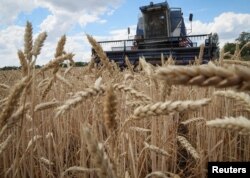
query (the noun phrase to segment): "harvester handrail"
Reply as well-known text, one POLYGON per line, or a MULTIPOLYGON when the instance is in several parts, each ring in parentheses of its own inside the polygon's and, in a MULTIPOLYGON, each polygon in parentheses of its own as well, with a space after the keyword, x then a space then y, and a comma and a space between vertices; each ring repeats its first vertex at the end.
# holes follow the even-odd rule
POLYGON ((192 35, 181 36, 175 37, 165 37, 157 38, 153 38, 147 39, 149 38, 141 39, 132 39, 116 40, 112 40, 98 41, 98 43, 106 43, 117 42, 132 41, 141 41, 139 40, 144 41, 142 40, 147 41, 149 41, 163 39, 170 40, 168 39, 187 38, 200 37, 204 37, 211 36, 211 32, 210 34, 206 34, 192 35))

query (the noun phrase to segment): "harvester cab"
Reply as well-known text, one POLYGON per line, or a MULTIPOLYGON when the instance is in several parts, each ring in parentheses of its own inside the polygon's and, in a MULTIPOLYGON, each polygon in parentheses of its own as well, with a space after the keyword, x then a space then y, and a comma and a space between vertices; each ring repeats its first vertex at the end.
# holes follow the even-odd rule
MULTIPOLYGON (((125 56, 127 56, 131 63, 135 65, 138 64, 139 57, 143 56, 146 60, 152 64, 160 64, 161 55, 168 56, 172 56, 175 60, 177 64, 188 64, 193 62, 196 56, 198 57, 200 49, 198 43, 205 44, 203 51, 202 62, 206 63, 214 58, 217 50, 217 45, 218 39, 214 39, 212 34, 188 35, 181 8, 170 8, 167 2, 164 2, 155 4, 152 2, 148 5, 140 7, 140 9, 142 16, 138 18, 136 33, 134 39, 106 41, 100 41, 99 44, 104 48, 106 53, 110 60, 114 60, 120 67, 125 66, 125 56)), ((194 15, 190 13, 189 20, 192 21, 194 15)), ((98 56, 93 49, 93 53, 98 62, 98 56)))

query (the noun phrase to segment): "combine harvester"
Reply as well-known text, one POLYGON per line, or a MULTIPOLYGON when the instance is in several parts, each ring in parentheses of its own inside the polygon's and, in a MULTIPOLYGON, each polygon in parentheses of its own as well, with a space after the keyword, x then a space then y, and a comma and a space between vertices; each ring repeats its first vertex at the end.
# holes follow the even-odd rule
MULTIPOLYGON (((103 41, 98 42, 104 49, 106 53, 110 60, 114 60, 120 67, 126 66, 125 61, 125 56, 127 56, 131 63, 136 66, 139 61, 139 57, 144 56, 147 62, 154 64, 161 64, 161 55, 168 56, 172 55, 177 64, 185 65, 193 62, 196 55, 198 58, 200 49, 197 42, 201 42, 205 45, 202 59, 202 63, 206 63, 214 58, 216 53, 218 40, 217 35, 208 34, 192 35, 187 35, 187 29, 186 29, 181 8, 170 8, 167 2, 164 2, 155 4, 151 2, 150 5, 140 7, 142 15, 138 20, 136 34, 134 39, 121 40, 103 41), (105 50, 108 46, 110 50, 105 50)), ((96 63, 101 62, 93 49, 92 54, 96 63)), ((189 14, 189 21, 192 22, 193 14, 189 14)), ((131 30, 128 27, 128 36, 131 30)))

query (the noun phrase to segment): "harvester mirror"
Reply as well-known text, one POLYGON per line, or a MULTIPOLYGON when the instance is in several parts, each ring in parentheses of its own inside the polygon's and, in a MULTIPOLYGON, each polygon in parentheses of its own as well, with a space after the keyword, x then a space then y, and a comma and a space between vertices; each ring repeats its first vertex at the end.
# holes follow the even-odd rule
POLYGON ((193 19, 193 14, 191 12, 189 15, 189 21, 191 22, 193 19))

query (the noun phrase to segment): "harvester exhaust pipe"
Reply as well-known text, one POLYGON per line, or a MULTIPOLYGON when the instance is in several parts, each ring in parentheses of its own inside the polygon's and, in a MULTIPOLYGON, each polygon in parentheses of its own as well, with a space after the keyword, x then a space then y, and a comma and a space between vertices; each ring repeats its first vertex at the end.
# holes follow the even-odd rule
POLYGON ((187 30, 190 30, 189 34, 192 33, 192 28, 193 14, 191 12, 189 15, 189 19, 191 27, 191 28, 187 30))
POLYGON ((130 31, 130 27, 128 27, 127 30, 128 35, 128 39, 129 39, 130 31))

